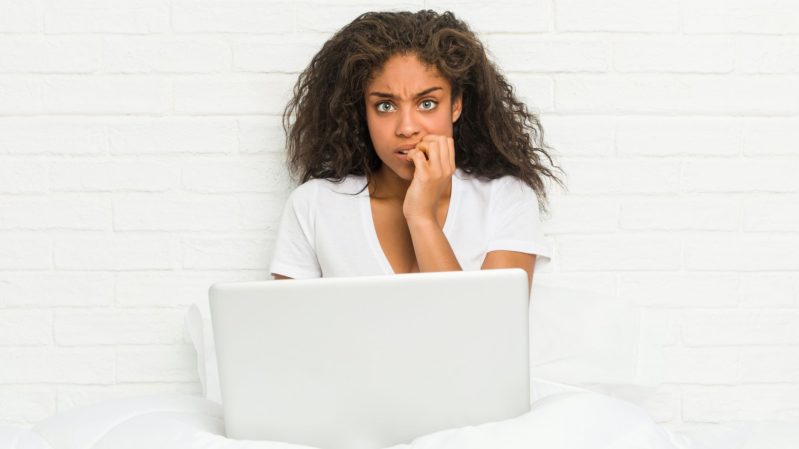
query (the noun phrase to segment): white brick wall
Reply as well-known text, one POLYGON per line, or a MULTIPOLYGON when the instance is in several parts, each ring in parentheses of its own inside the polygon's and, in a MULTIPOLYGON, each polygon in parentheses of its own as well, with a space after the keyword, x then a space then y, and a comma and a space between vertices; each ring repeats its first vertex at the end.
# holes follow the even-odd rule
POLYGON ((186 306, 205 296, 212 281, 265 279, 277 223, 289 185, 283 165, 283 138, 279 117, 297 73, 332 32, 363 11, 377 9, 452 9, 471 24, 531 109, 539 112, 557 160, 566 169, 569 192, 552 191, 552 214, 545 226, 558 252, 554 263, 536 279, 630 297, 644 309, 644 333, 665 347, 666 383, 646 405, 657 421, 680 427, 739 419, 799 419, 799 63, 799 7, 792 0, 702 0, 684 3, 664 0, 405 1, 133 0, 0 0, 0 424, 31 424, 54 413, 109 398, 166 391, 199 394, 194 357, 181 323, 186 306))

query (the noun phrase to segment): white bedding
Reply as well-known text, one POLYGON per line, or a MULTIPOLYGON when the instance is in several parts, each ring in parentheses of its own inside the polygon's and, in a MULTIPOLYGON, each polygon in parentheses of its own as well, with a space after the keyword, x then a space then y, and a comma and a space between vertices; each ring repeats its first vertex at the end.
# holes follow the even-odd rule
MULTIPOLYGON (((794 449, 799 447, 799 426, 790 423, 768 422, 754 422, 725 425, 690 433, 674 432, 654 423, 642 409, 632 403, 608 396, 544 381, 543 387, 550 390, 550 394, 534 402, 530 412, 513 419, 439 431, 418 437, 409 443, 393 446, 389 449, 525 449, 536 448, 559 449, 794 449)), ((15 449, 304 449, 312 449, 308 446, 283 442, 231 440, 225 437, 221 406, 204 398, 174 395, 114 399, 59 414, 39 423, 30 429, 14 428, 0 428, 0 448, 15 449)))
MULTIPOLYGON (((659 345, 648 338, 646 322, 628 300, 586 291, 549 286, 534 283, 531 306, 531 411, 513 419, 435 432, 389 449, 531 449, 799 449, 799 424, 778 422, 747 422, 710 426, 699 431, 673 432, 653 422, 641 405, 659 386, 662 361, 659 345)), ((214 351, 207 303, 205 299, 189 310, 186 328, 197 350, 198 372, 206 397, 168 395, 115 399, 57 414, 28 429, 0 426, 0 449, 309 449, 305 446, 280 442, 237 441, 225 438, 214 351)))

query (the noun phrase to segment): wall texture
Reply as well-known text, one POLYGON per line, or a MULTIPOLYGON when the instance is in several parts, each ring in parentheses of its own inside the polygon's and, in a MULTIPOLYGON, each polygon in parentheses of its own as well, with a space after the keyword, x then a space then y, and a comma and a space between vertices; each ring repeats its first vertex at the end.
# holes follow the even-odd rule
POLYGON ((185 307, 205 296, 210 282, 266 278, 273 237, 289 184, 282 162, 283 144, 279 116, 296 75, 330 34, 363 11, 378 9, 452 9, 472 25, 531 108, 540 113, 546 135, 568 177, 569 192, 553 190, 547 230, 556 246, 556 260, 535 279, 628 296, 646 307, 646 329, 664 345, 667 361, 666 384, 647 407, 658 421, 686 427, 738 419, 799 419, 799 87, 799 7, 789 0, 606 0, 410 1, 126 0, 0 0, 0 424, 29 424, 73 407, 111 397, 167 391, 199 394, 194 355, 182 323, 185 307))

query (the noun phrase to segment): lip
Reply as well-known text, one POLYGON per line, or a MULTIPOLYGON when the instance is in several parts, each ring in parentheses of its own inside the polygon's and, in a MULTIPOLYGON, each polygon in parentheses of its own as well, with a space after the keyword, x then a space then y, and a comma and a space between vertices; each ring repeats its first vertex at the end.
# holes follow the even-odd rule
POLYGON ((416 143, 403 145, 395 148, 395 153, 399 153, 402 151, 406 151, 415 148, 418 143, 419 142, 416 143))

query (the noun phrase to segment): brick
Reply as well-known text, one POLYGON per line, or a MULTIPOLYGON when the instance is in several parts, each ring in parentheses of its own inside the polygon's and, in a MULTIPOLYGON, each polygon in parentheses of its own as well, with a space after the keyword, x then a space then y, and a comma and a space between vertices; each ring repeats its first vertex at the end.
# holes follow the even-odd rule
POLYGON ((594 38, 567 39, 561 38, 554 39, 548 36, 510 35, 497 35, 489 36, 483 41, 494 62, 505 72, 605 72, 609 70, 610 52, 610 46, 601 40, 594 38))
POLYGON ((682 175, 682 185, 684 190, 690 192, 723 192, 727 193, 784 192, 794 193, 799 190, 799 179, 796 175, 799 170, 799 158, 784 158, 773 157, 769 158, 701 159, 685 160, 682 175))
POLYGON ((0 273, 0 306, 7 307, 34 306, 39 307, 62 306, 100 306, 113 304, 114 296, 114 277, 112 273, 92 272, 87 273, 75 272, 16 272, 10 271, 0 273))
POLYGON ((194 269, 268 269, 271 259, 271 255, 274 245, 274 241, 258 238, 185 238, 183 242, 183 268, 194 269))
POLYGON ((760 308, 777 307, 799 307, 799 279, 793 274, 788 273, 784 274, 778 273, 746 273, 742 275, 741 288, 742 305, 745 307, 760 308))
POLYGON ((552 272, 541 272, 535 271, 533 279, 533 285, 540 284, 553 287, 559 287, 571 289, 587 290, 593 292, 612 296, 616 294, 616 275, 604 273, 574 273, 552 272))
POLYGON ((3 13, 0 17, 0 32, 5 33, 39 33, 43 31, 42 15, 43 13, 43 0, 22 1, 16 0, 0 0, 0 9, 3 13))
POLYGON ((276 233, 278 229, 283 207, 285 204, 285 196, 281 195, 271 195, 267 196, 261 195, 250 195, 240 199, 239 202, 241 206, 241 220, 239 227, 243 230, 251 230, 268 231, 272 233, 276 233))
POLYGON ((121 272, 116 274, 116 306, 135 307, 174 307, 206 302, 208 298, 208 290, 213 283, 258 280, 268 280, 272 277, 265 273, 253 273, 234 271, 178 272, 121 272))
POLYGON ((158 160, 136 159, 119 157, 121 158, 101 159, 54 160, 50 163, 51 187, 53 191, 74 192, 140 191, 149 192, 160 192, 176 187, 178 183, 179 169, 176 165, 158 160))
POLYGON ((680 344, 681 339, 680 333, 681 319, 681 311, 674 309, 658 309, 649 308, 640 310, 640 320, 641 339, 645 344, 659 346, 680 344))
POLYGON ((284 161, 285 156, 281 154, 268 154, 264 156, 230 159, 199 159, 182 165, 181 177, 183 189, 192 192, 215 193, 248 192, 284 192, 289 184, 289 179, 284 161))
POLYGON ((30 238, 8 237, 0 237, 0 270, 46 270, 50 269, 52 265, 51 242, 49 238, 30 238))
POLYGON ((735 57, 737 70, 743 73, 770 74, 795 73, 799 72, 799 38, 786 36, 763 37, 751 36, 739 36, 736 40, 735 57))
POLYGON ((56 343, 61 346, 99 345, 144 344, 178 344, 182 342, 182 332, 185 313, 184 309, 174 310, 145 309, 137 310, 97 310, 59 311, 55 314, 54 334, 56 343))
POLYGON ((693 117, 689 118, 659 117, 637 117, 619 121, 617 127, 615 144, 618 155, 645 156, 737 156, 741 154, 742 146, 744 122, 731 118, 715 118, 693 117))
POLYGON ((597 271, 620 270, 638 271, 667 270, 677 270, 681 268, 681 242, 678 237, 670 236, 644 235, 597 235, 595 236, 561 236, 558 240, 558 249, 561 261, 560 265, 561 271, 597 271))
POLYGON ((688 33, 739 33, 782 34, 797 33, 797 13, 794 2, 790 0, 771 0, 767 1, 749 0, 707 0, 700 2, 686 3, 683 12, 683 32, 688 33))
POLYGON ((723 270, 746 271, 777 270, 794 270, 799 269, 799 238, 790 236, 725 233, 718 232, 685 237, 685 270, 723 270))
POLYGON ((27 117, 25 118, 0 118, 0 153, 16 155, 45 154, 63 154, 76 155, 105 153, 108 149, 107 135, 104 124, 89 121, 52 118, 27 117))
POLYGON ((743 226, 744 231, 782 231, 791 232, 799 229, 799 195, 759 197, 748 197, 743 199, 743 215, 744 219, 743 226))
POLYGON ((691 346, 752 345, 799 344, 799 333, 795 331, 799 326, 799 311, 751 310, 686 311, 683 316, 682 335, 684 345, 691 346))
POLYGON ((11 386, 0 386, 0 404, 4 404, 0 409, 0 425, 30 425, 45 419, 55 414, 56 406, 56 389, 52 386, 25 386, 13 385, 11 386))
POLYGON ((678 348, 664 348, 665 366, 664 382, 672 383, 706 384, 710 385, 725 384, 736 384, 738 380, 739 348, 678 348))
MULTIPOLYGON (((553 20, 552 4, 545 0, 534 0, 530 1, 520 0, 505 1, 492 4, 475 0, 425 0, 423 7, 440 11, 457 11, 457 17, 467 23, 473 31, 482 33, 499 32, 519 32, 526 33, 551 31, 553 20)), ((422 6, 412 8, 414 10, 422 9, 422 6)))
POLYGON ((157 231, 198 231, 209 230, 224 231, 236 229, 240 220, 241 208, 237 201, 222 197, 190 198, 181 197, 177 198, 164 196, 157 198, 144 197, 122 198, 114 201, 114 229, 118 231, 138 231, 142 230, 157 231))
POLYGON ((624 73, 647 72, 700 73, 727 73, 732 72, 734 64, 734 49, 729 39, 685 37, 673 38, 664 38, 660 37, 652 38, 636 36, 630 39, 617 40, 613 42, 613 66, 616 71, 624 73))
MULTIPOLYGON (((5 76, 0 79, 0 114, 12 114, 14 115, 35 113, 41 111, 43 103, 42 94, 42 86, 37 80, 33 79, 29 76, 5 76)), ((0 152, 4 152, 1 147, 0 152)))
POLYGON ((654 394, 645 400, 641 405, 650 417, 657 423, 665 423, 673 421, 679 416, 681 404, 681 390, 679 387, 665 386, 661 386, 654 394))
POLYGON ((95 384, 112 383, 114 375, 114 350, 106 349, 61 348, 13 348, 11 349, 0 349, 0 360, 13 360, 13 363, 7 363, 0 365, 0 383, 62 383, 95 384))
POLYGON ((0 44, 0 72, 67 73, 92 73, 99 68, 102 42, 94 39, 80 38, 73 38, 60 36, 56 38, 27 36, 23 38, 5 38, 0 44))
POLYGON ((629 298, 639 305, 647 307, 672 307, 676 308, 697 307, 728 307, 735 308, 738 304, 739 278, 738 274, 710 273, 619 273, 619 294, 624 297, 629 298))
POLYGON ((743 347, 741 351, 741 383, 771 383, 784 382, 799 383, 799 348, 793 347, 780 348, 758 347, 743 347))
POLYGON ((331 33, 336 31, 351 22, 364 12, 377 10, 390 11, 398 11, 407 10, 416 11, 424 7, 423 1, 417 0, 404 0, 392 2, 387 2, 379 0, 370 0, 358 2, 346 2, 334 3, 317 0, 298 2, 296 6, 296 16, 297 30, 301 32, 311 31, 331 33))
POLYGON ((127 383, 112 385, 90 385, 82 386, 60 385, 57 389, 57 410, 59 414, 78 407, 88 406, 109 400, 152 395, 161 395, 165 394, 172 395, 176 394, 202 397, 202 388, 200 382, 178 383, 127 383))
POLYGON ((232 53, 230 47, 226 42, 216 39, 145 37, 132 36, 118 37, 111 36, 103 41, 103 71, 113 73, 200 73, 226 71, 231 69, 232 53))
POLYGON ((52 75, 41 82, 43 104, 41 112, 61 114, 140 114, 149 113, 158 114, 167 112, 170 108, 169 80, 157 77, 97 76, 58 76, 52 75))
POLYGON ((614 138, 615 120, 599 117, 565 116, 542 114, 540 118, 543 127, 545 140, 550 147, 554 149, 553 157, 559 154, 569 157, 574 156, 611 156, 614 151, 614 138))
POLYGON ((99 2, 92 0, 72 0, 68 2, 59 2, 49 3, 45 15, 45 30, 49 33, 84 33, 88 32, 101 33, 161 33, 168 32, 170 28, 169 5, 159 0, 144 0, 133 2, 122 0, 112 0, 99 2))
POLYGON ((129 154, 134 155, 149 154, 198 153, 196 154, 230 153, 236 148, 236 133, 235 122, 228 119, 210 119, 194 117, 187 119, 178 118, 138 119, 109 125, 109 133, 111 152, 115 154, 129 154))
POLYGON ((239 153, 277 153, 284 154, 286 146, 286 136, 282 126, 281 116, 266 116, 255 118, 242 118, 238 120, 238 127, 239 153))
POLYGON ((733 115, 737 114, 758 115, 796 114, 799 102, 799 86, 792 77, 784 76, 761 77, 722 75, 718 76, 698 75, 626 75, 615 77, 607 77, 599 75, 572 75, 566 74, 558 77, 555 87, 555 109, 562 113, 665 113, 733 115))
POLYGON ((717 422, 747 420, 796 420, 799 416, 799 387, 787 385, 751 385, 747 386, 708 386, 684 387, 683 402, 683 420, 687 422, 717 422))
POLYGON ((48 345, 52 343, 52 312, 44 310, 8 310, 0 309, 0 347, 5 346, 33 346, 48 345))
POLYGON ((110 203, 103 198, 67 199, 49 197, 48 198, 0 200, 0 229, 59 229, 82 230, 101 230, 110 229, 110 222, 111 210, 110 203))
POLYGON ((109 237, 102 236, 94 237, 56 238, 54 242, 54 255, 55 267, 60 270, 108 270, 169 269, 173 268, 173 259, 176 254, 176 249, 169 238, 159 236, 147 237, 132 237, 121 235, 114 235, 109 237))
POLYGON ((232 45, 233 61, 233 69, 238 72, 294 73, 298 73, 304 70, 309 64, 313 56, 321 50, 322 46, 329 36, 317 34, 286 34, 288 35, 274 36, 269 35, 263 36, 242 38, 234 40, 232 45))
POLYGON ((281 34, 290 33, 294 26, 294 7, 292 3, 286 2, 263 2, 255 0, 180 0, 172 3, 171 15, 173 31, 181 33, 215 32, 234 33, 262 33, 281 34))
POLYGON ((564 196, 552 201, 552 218, 543 223, 544 232, 549 235, 588 232, 615 232, 618 228, 618 201, 614 199, 587 197, 564 196))
POLYGON ((525 103, 529 111, 537 114, 543 111, 553 111, 553 99, 554 85, 552 79, 540 76, 511 73, 506 76, 507 81, 514 87, 514 92, 518 101, 525 103))
POLYGON ((734 231, 741 228, 741 214, 739 205, 737 200, 728 197, 705 195, 707 196, 680 198, 638 198, 624 199, 620 200, 619 218, 620 228, 627 230, 709 230, 734 231))
POLYGON ((199 380, 197 368, 196 352, 191 345, 182 345, 178 346, 162 346, 135 348, 116 348, 116 382, 195 382, 199 380))
POLYGON ((291 95, 291 90, 296 79, 295 75, 288 75, 268 74, 263 76, 228 76, 222 77, 196 76, 175 80, 174 85, 174 91, 175 111, 180 113, 199 114, 282 114, 283 110, 291 95))
POLYGON ((742 142, 743 154, 747 156, 766 156, 770 155, 793 156, 797 154, 796 142, 799 141, 799 119, 789 118, 772 117, 768 118, 748 118, 743 128, 743 137, 742 142))
POLYGON ((0 193, 43 193, 47 192, 49 187, 48 178, 48 168, 46 163, 40 160, 16 159, 0 159, 0 193))
POLYGON ((567 158, 563 157, 558 160, 559 164, 568 175, 568 189, 571 194, 620 194, 624 193, 639 194, 676 193, 680 191, 680 177, 681 165, 680 161, 673 160, 642 158, 567 158))
POLYGON ((681 8, 678 3, 661 0, 656 0, 645 2, 640 2, 633 0, 610 0, 599 3, 586 0, 558 0, 555 10, 556 31, 610 31, 633 32, 656 32, 667 33, 680 31, 680 14, 681 8))

